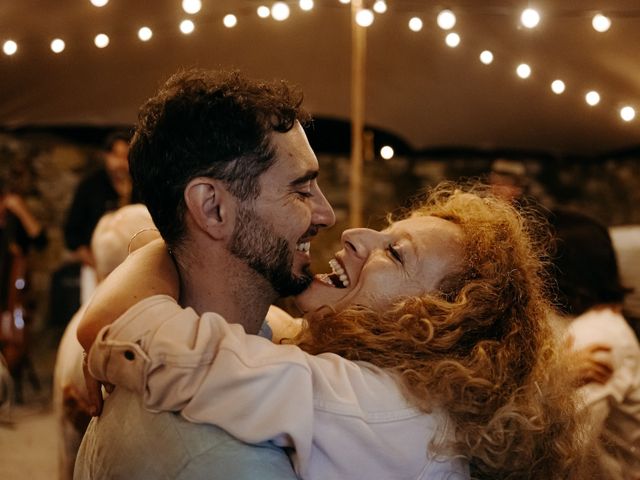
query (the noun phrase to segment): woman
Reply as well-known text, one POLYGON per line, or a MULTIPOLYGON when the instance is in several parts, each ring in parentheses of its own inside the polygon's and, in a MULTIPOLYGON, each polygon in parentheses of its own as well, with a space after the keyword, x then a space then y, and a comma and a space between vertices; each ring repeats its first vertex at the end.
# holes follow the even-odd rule
MULTIPOLYGON (((588 216, 568 210, 557 210, 550 218, 557 247, 553 265, 558 287, 557 296, 559 310, 568 325, 567 333, 575 350, 585 352, 601 350, 595 360, 605 358, 610 362, 608 375, 601 382, 602 374, 593 376, 595 381, 585 382, 579 391, 583 396, 601 447, 600 460, 600 475, 592 478, 604 478, 614 480, 640 479, 640 384, 640 345, 631 327, 622 314, 623 297, 630 291, 621 284, 615 251, 607 228, 588 216)), ((593 361, 582 363, 596 373, 604 367, 593 361)))
MULTIPOLYGON (((291 345, 274 345, 226 323, 218 314, 198 315, 162 295, 144 300, 100 333, 88 360, 92 372, 101 380, 141 391, 147 408, 179 411, 190 421, 214 423, 247 443, 269 440, 295 450, 291 458, 301 478, 466 478, 465 467, 451 462, 438 464, 444 457, 468 460, 473 478, 581 478, 581 434, 572 399, 554 349, 546 315, 539 247, 528 222, 509 205, 478 189, 466 193, 447 185, 438 188, 406 217, 381 232, 359 229, 343 233, 343 249, 335 255, 331 273, 320 277, 296 300, 307 314, 307 325, 291 345)), ((135 277, 135 256, 119 288, 117 297, 98 297, 84 327, 102 323, 101 310, 117 315, 141 297, 160 292, 177 298, 177 279, 169 289, 135 277)), ((175 276, 170 260, 155 261, 151 249, 141 250, 137 263, 155 262, 158 276, 175 276)))

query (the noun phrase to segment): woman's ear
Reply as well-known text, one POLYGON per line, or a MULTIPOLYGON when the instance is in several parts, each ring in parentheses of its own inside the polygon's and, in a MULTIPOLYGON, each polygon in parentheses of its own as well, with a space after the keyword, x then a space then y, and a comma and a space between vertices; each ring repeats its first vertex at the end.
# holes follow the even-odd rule
POLYGON ((220 240, 225 238, 233 232, 233 216, 237 203, 234 195, 230 193, 223 181, 207 177, 196 177, 187 184, 184 193, 184 197, 187 209, 194 223, 203 231, 213 238, 220 240))

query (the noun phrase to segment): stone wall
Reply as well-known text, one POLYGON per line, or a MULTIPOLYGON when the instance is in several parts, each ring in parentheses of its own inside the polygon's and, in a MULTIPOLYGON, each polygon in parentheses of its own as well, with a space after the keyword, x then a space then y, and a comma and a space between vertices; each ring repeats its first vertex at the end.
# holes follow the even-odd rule
MULTIPOLYGON (((100 135, 92 134, 89 142, 49 133, 0 133, 0 174, 8 175, 13 186, 24 195, 33 211, 47 229, 50 241, 46 251, 32 253, 32 293, 37 305, 35 324, 41 327, 48 323, 50 274, 70 259, 64 247, 62 225, 76 185, 87 172, 98 167, 100 160, 98 153, 100 135)), ((525 166, 530 179, 530 193, 548 207, 559 205, 570 206, 592 215, 608 225, 640 224, 640 209, 636 208, 640 199, 640 149, 624 154, 600 158, 559 157, 543 154, 518 154, 518 158, 525 166)), ((436 184, 443 179, 457 180, 486 177, 493 159, 500 153, 451 150, 395 157, 390 160, 375 159, 365 162, 363 184, 365 224, 373 228, 384 226, 386 214, 408 206, 412 198, 422 189, 436 184)), ((327 261, 339 247, 340 232, 348 226, 349 155, 317 152, 321 168, 320 184, 336 211, 337 227, 323 234, 313 245, 315 268, 323 272, 327 261)))

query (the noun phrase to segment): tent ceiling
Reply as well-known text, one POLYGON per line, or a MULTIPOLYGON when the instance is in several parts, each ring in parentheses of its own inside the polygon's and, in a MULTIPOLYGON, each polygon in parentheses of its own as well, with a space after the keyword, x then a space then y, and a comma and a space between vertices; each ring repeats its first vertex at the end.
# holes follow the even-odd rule
MULTIPOLYGON (((456 50, 444 45, 444 33, 434 23, 442 3, 428 0, 387 0, 389 10, 368 29, 366 107, 367 123, 396 133, 416 148, 450 145, 457 146, 522 148, 581 153, 623 148, 640 143, 640 6, 636 0, 540 0, 535 3, 544 16, 538 29, 528 30, 518 26, 519 9, 535 2, 519 1, 450 0, 446 4, 459 16, 455 30, 463 39, 456 50), (614 24, 609 32, 598 34, 591 28, 591 17, 597 10, 611 15, 614 24), (626 103, 635 106, 639 116, 631 123, 621 122, 617 110, 626 103), (527 81, 514 76, 515 66, 525 60, 534 71, 527 81), (591 109, 584 101, 584 94, 592 88, 601 92, 601 104, 591 109), (555 78, 563 78, 568 90, 561 96, 552 95, 548 85, 555 78), (407 29, 408 19, 415 14, 423 18, 425 26, 418 34, 407 29), (495 62, 487 67, 477 60, 482 49, 493 50, 495 62)), ((306 106, 315 116, 348 119, 350 104, 350 9, 333 0, 316 0, 312 12, 303 12, 291 1, 291 17, 283 22, 258 18, 255 11, 260 2, 249 0, 203 0, 202 12, 192 16, 197 28, 191 36, 182 35, 177 27, 180 20, 189 17, 180 8, 180 0, 111 0, 105 8, 96 8, 86 0, 24 0, 0 2, 0 43, 11 37, 19 43, 18 53, 10 58, 0 53, 0 126, 9 127, 52 125, 110 125, 134 122, 137 108, 167 76, 182 66, 236 67, 261 78, 284 78, 300 85, 305 92, 306 106), (49 51, 49 42, 56 37, 64 38, 68 48, 58 56, 49 51), (101 51, 93 45, 93 37, 101 31, 111 36, 111 44, 101 51), (140 42, 135 33, 144 24, 152 28, 155 34, 149 43, 140 42), (221 19, 226 13, 236 13, 239 23, 233 30, 223 27, 221 19)))

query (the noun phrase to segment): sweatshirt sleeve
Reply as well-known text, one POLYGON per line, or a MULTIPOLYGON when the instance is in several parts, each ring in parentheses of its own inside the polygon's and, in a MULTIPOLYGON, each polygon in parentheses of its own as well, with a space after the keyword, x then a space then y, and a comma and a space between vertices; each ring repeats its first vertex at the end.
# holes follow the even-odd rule
POLYGON ((154 296, 139 302, 115 322, 101 331, 89 354, 89 370, 99 380, 121 386, 141 393, 146 407, 154 411, 180 411, 185 418, 193 422, 216 424, 244 442, 255 443, 270 440, 281 447, 294 447, 297 452, 292 460, 304 463, 310 457, 314 416, 313 405, 312 377, 307 355, 293 345, 275 345, 263 338, 246 334, 240 325, 229 325, 220 315, 209 313, 199 316, 190 308, 184 309, 168 296, 154 296))

